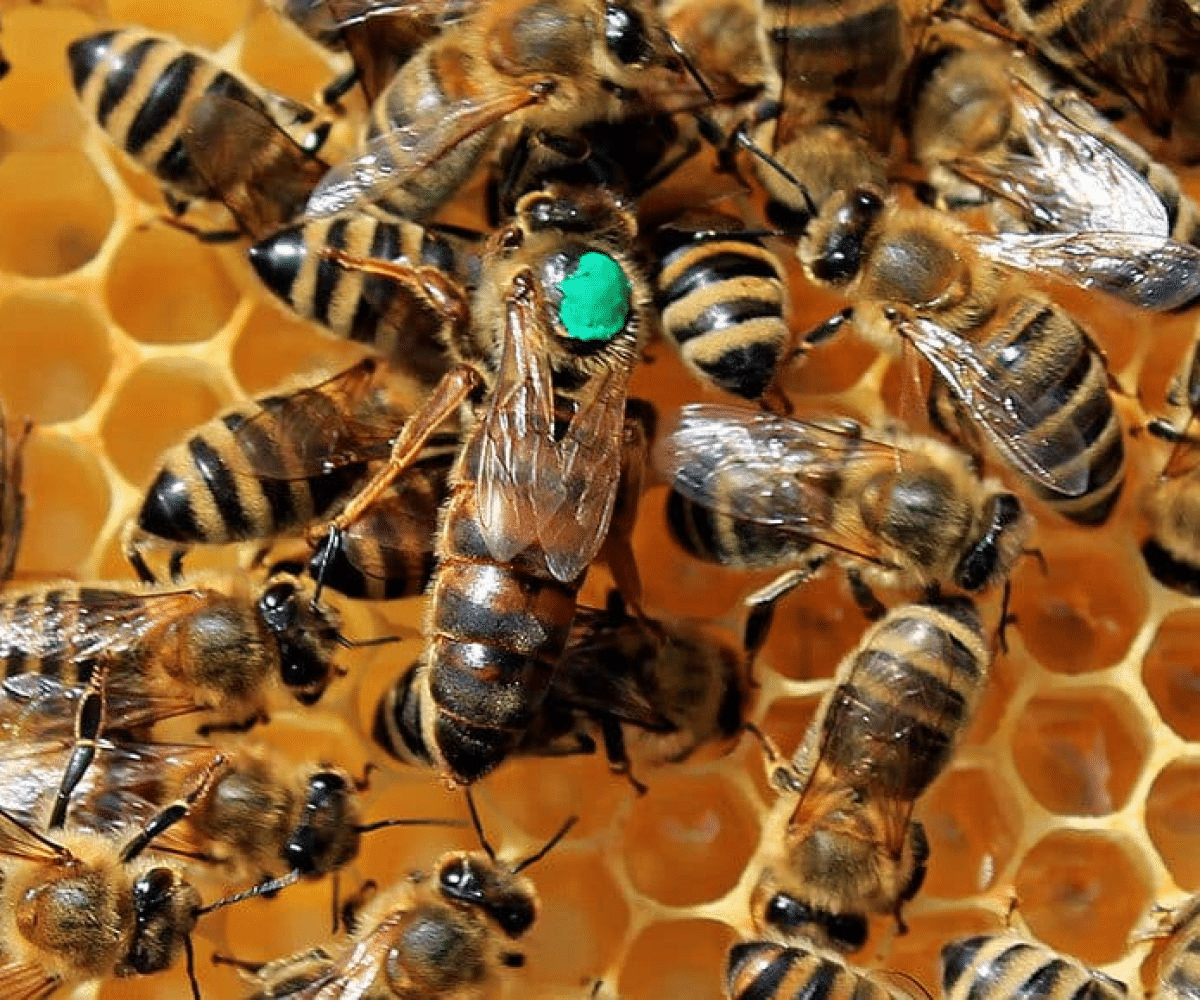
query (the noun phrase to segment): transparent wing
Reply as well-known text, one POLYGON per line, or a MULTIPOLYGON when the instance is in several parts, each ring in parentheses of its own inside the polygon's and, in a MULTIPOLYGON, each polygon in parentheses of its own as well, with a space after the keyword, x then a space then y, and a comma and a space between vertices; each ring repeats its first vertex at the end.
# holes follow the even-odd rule
POLYGON ((257 400, 259 410, 232 430, 250 469, 257 475, 270 479, 292 480, 330 473, 345 466, 388 457, 391 441, 409 415, 380 390, 389 372, 377 359, 369 358, 318 384, 298 391, 257 400))
POLYGON ((396 15, 402 15, 443 24, 465 17, 477 8, 479 0, 362 0, 272 0, 272 5, 284 15, 301 26, 310 34, 330 34, 341 28, 365 23, 374 18, 396 15))
POLYGON ((52 865, 66 864, 74 858, 69 851, 43 836, 31 827, 21 822, 4 809, 0 809, 0 856, 52 865))
POLYGON ((1060 232, 1094 232, 1135 233, 1166 238, 1170 232, 1170 221, 1161 199, 1142 175, 1115 149, 1095 134, 1110 127, 1085 102, 1063 95, 1064 106, 1095 119, 1095 131, 1090 131, 1056 109, 1021 81, 1014 79, 1012 89, 1016 128, 1025 140, 1025 150, 1008 143, 998 156, 954 163, 962 174, 1016 204, 1035 226, 1060 232))
MULTIPOLYGON (((33 672, 7 677, 0 684, 0 737, 10 741, 28 741, 73 739, 80 701, 88 688, 33 672)), ((149 690, 142 675, 117 670, 109 673, 104 686, 106 723, 110 730, 137 731, 178 715, 196 711, 195 701, 149 690)))
MULTIPOLYGON (((289 1000, 364 1000, 381 995, 375 987, 385 987, 384 968, 392 949, 394 935, 409 915, 406 910, 389 915, 356 941, 313 980, 297 990, 285 993, 289 1000)), ((271 996, 279 995, 272 991, 271 996)))
MULTIPOLYGON (((898 322, 898 329, 930 364, 991 443, 1012 467, 1064 497, 1084 496, 1088 485, 1088 470, 1079 462, 1069 462, 1057 469, 1049 469, 1042 455, 1049 442, 1036 437, 1036 428, 1042 423, 1039 403, 1022 394, 1020 385, 1006 374, 1000 360, 986 356, 971 342, 929 320, 919 318, 898 322)), ((1084 453, 1084 443, 1079 431, 1067 421, 1055 424, 1053 450, 1076 455, 1084 453)))
POLYGON ((477 500, 481 529, 489 550, 498 561, 506 562, 527 548, 537 539, 539 510, 559 508, 565 495, 554 440, 554 401, 550 370, 541 352, 538 326, 543 320, 531 279, 525 282, 524 293, 511 294, 506 308, 506 325, 501 362, 483 417, 471 434, 479 446, 477 500))
POLYGON ((309 218, 322 218, 365 207, 384 198, 402 184, 453 152, 461 143, 496 124, 510 114, 541 99, 535 92, 522 90, 503 94, 492 100, 465 99, 446 106, 433 101, 431 107, 420 110, 403 122, 393 122, 390 129, 368 141, 358 155, 331 168, 311 194, 306 209, 309 218))
POLYGON ((967 237, 983 255, 1001 264, 1033 272, 1046 271, 1085 288, 1094 288, 1116 296, 1138 307, 1154 311, 1169 311, 1188 305, 1200 295, 1200 248, 1158 236, 1124 232, 1079 232, 1060 234, 1001 234, 993 236, 975 233, 967 237))
POLYGON ((0 995, 9 1000, 47 1000, 62 984, 61 978, 50 974, 41 966, 37 964, 6 959, 0 954, 0 995))

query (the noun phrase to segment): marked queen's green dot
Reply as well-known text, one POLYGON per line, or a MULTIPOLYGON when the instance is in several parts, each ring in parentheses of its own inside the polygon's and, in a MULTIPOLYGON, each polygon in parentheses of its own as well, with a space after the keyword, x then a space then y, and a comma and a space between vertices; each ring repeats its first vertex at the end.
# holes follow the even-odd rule
POLYGON ((589 341, 610 339, 623 329, 630 310, 631 285, 620 267, 611 257, 597 252, 588 252, 581 257, 574 273, 560 282, 559 287, 562 294, 559 317, 569 336, 574 339, 589 341))

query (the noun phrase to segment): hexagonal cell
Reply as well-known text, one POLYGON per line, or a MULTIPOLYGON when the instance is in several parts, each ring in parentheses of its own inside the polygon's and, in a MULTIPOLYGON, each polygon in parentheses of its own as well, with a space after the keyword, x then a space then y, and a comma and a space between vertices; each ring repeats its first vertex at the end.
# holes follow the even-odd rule
MULTIPOLYGON (((5 6, 3 17, 3 48, 12 65, 0 91, 0 118, 6 130, 50 136, 59 144, 75 135, 82 122, 74 113, 75 98, 66 66, 66 49, 71 40, 97 30, 93 19, 80 10, 57 6, 23 4, 5 6)), ((8 203, 23 201, 36 191, 55 192, 55 188, 45 185, 42 189, 14 188, 7 185, 3 189, 9 193, 8 203)))
POLYGON ((1018 771, 1030 792, 1048 810, 1063 815, 1100 816, 1123 808, 1149 753, 1149 737, 1134 705, 1114 687, 1045 694, 1031 699, 1016 722, 1012 737, 1012 748, 1018 771))
POLYGON ((1035 559, 1022 560, 1013 575, 1012 610, 1017 617, 1016 627, 1031 655, 1045 668, 1067 674, 1079 674, 1105 668, 1121 661, 1147 613, 1147 593, 1137 556, 1122 548, 1104 545, 1099 535, 1074 530, 1068 533, 1042 533, 1040 543, 1048 566, 1045 573, 1035 559))
POLYGON ((1047 835, 1025 855, 1014 882, 1021 913, 1033 933, 1050 946, 1073 955, 1089 964, 1100 965, 1115 961, 1125 952, 1129 932, 1148 908, 1152 899, 1150 882, 1136 846, 1120 836, 1101 832, 1062 830, 1047 835))
MULTIPOLYGON (((994 656, 989 672, 986 686, 970 724, 962 739, 962 745, 980 745, 988 741, 1002 723, 1018 687, 1033 665, 1033 661, 1010 647, 1009 653, 994 656)), ((987 616, 986 611, 984 621, 996 621, 996 616, 987 616)))
POLYGON ((250 396, 262 395, 274 389, 287 379, 300 373, 324 370, 332 372, 349 367, 365 354, 361 346, 322 333, 313 325, 287 315, 277 308, 265 305, 256 305, 238 335, 231 351, 231 368, 243 390, 250 396))
POLYGON ((189 431, 211 418, 225 403, 218 373, 203 362, 189 359, 161 359, 141 365, 122 383, 104 420, 101 431, 108 454, 123 476, 135 486, 147 485, 163 451, 184 438, 189 431))
POLYGON ((18 575, 55 576, 80 574, 106 520, 110 504, 110 491, 105 472, 89 452, 76 441, 39 429, 30 439, 25 456, 24 490, 27 499, 25 528, 17 565, 18 575))
POLYGON ((23 196, 0 199, 0 270, 36 278, 51 277, 71 272, 92 260, 105 240, 115 218, 111 194, 81 150, 69 149, 49 152, 14 152, 0 159, 0 190, 21 191, 23 196))
POLYGON ((1191 741, 1200 740, 1200 652, 1195 639, 1200 632, 1200 611, 1186 610, 1171 615, 1164 619, 1143 661, 1143 680, 1164 721, 1184 739, 1191 741))
MULTIPOLYGON (((1001 931, 1004 925, 1003 917, 994 910, 974 906, 924 913, 911 910, 904 916, 911 932, 893 937, 885 964, 885 970, 912 976, 923 985, 930 996, 938 996, 941 979, 940 953, 943 946, 950 940, 971 935, 1001 931)), ((904 988, 903 981, 896 982, 890 974, 880 971, 879 976, 884 982, 904 988)))
POLYGON ((108 332, 99 317, 85 304, 68 297, 31 296, 18 294, 0 302, 0 331, 0 394, 11 418, 24 415, 41 424, 72 420, 85 414, 95 402, 107 379, 112 359, 108 332))
POLYGON ((983 768, 961 767, 945 773, 918 805, 916 814, 924 824, 930 844, 931 854, 927 878, 923 888, 924 895, 945 898, 960 898, 980 894, 992 889, 1012 858, 1022 825, 1020 805, 1002 778, 983 768))
POLYGON ((264 10, 252 19, 244 34, 241 58, 242 69, 254 80, 274 91, 307 103, 314 101, 314 96, 333 79, 334 75, 312 44, 298 31, 272 10, 264 10))
POLYGON ((184 0, 110 0, 108 7, 112 20, 119 24, 138 24, 154 30, 174 35, 186 44, 215 49, 223 45, 245 21, 250 6, 247 0, 224 0, 220 3, 196 5, 184 0))
POLYGON ((523 951, 527 954, 530 967, 536 969, 539 979, 566 984, 586 982, 614 963, 629 923, 630 912, 620 889, 597 854, 578 850, 557 850, 529 870, 529 875, 537 886, 542 904, 537 921, 528 936, 523 951))
POLYGON ((651 924, 633 943, 622 969, 618 991, 623 1000, 662 1000, 666 998, 686 997, 690 1000, 719 1000, 725 996, 723 985, 728 951, 737 939, 730 927, 712 920, 686 920, 651 924))
POLYGON ((1200 853, 1195 849, 1200 835, 1200 760, 1192 758, 1173 762, 1163 769, 1155 780, 1147 797, 1145 819, 1148 834, 1177 885, 1188 891, 1200 890, 1200 853))
POLYGON ((106 294, 112 316, 130 336, 147 343, 178 343, 206 340, 225 325, 238 302, 239 293, 221 265, 216 251, 187 234, 163 225, 157 224, 131 231, 116 251, 107 278, 106 294))
POLYGON ((786 677, 797 680, 832 678, 842 658, 856 646, 868 624, 861 612, 847 597, 844 574, 834 568, 779 602, 761 660, 786 677))
POLYGON ((625 863, 633 884, 640 892, 669 906, 689 906, 719 898, 737 882, 757 842, 760 824, 752 808, 721 776, 662 771, 661 777, 656 775, 653 793, 639 798, 633 805, 623 832, 625 863))

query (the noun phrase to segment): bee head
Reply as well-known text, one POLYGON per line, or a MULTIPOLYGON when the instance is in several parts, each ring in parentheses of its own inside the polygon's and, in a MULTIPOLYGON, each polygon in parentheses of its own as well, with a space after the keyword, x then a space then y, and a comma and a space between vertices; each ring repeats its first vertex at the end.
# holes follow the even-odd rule
POLYGON ((861 187, 852 190, 834 201, 832 210, 822 226, 814 226, 808 245, 809 268, 814 279, 822 283, 839 287, 849 284, 859 273, 869 250, 876 222, 886 206, 883 197, 873 187, 861 187))
POLYGON ((514 939, 519 938, 531 927, 536 916, 537 905, 531 882, 504 869, 485 854, 457 852, 442 860, 437 875, 438 888, 446 899, 459 905, 476 909, 497 925, 507 937, 514 939))
POLYGON ((300 819, 284 847, 283 856, 289 867, 303 875, 321 875, 340 868, 358 853, 358 812, 354 790, 344 775, 332 770, 320 770, 309 777, 300 819))
POLYGON ((258 600, 258 612, 278 645, 280 660, 280 674, 282 681, 302 704, 310 705, 319 700, 333 675, 332 652, 342 642, 332 610, 310 601, 295 578, 285 575, 277 578, 264 589, 258 600))
POLYGON ((147 871, 134 882, 132 890, 135 927, 128 952, 123 964, 132 973, 143 975, 161 972, 171 965, 194 925, 201 900, 197 891, 171 868, 157 867, 147 871))
POLYGON ((992 495, 984 504, 977 534, 958 562, 954 574, 955 583, 968 592, 979 591, 998 579, 1006 576, 1020 554, 1029 530, 1029 523, 1019 499, 1015 494, 1005 492, 992 495))

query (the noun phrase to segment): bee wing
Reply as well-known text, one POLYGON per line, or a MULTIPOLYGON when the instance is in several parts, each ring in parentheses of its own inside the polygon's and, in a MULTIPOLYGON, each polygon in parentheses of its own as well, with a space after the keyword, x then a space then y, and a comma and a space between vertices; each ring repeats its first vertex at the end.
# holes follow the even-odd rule
POLYGON ((392 568, 395 563, 409 565, 414 558, 432 554, 435 549, 439 508, 446 492, 446 477, 449 461, 442 459, 437 470, 424 469, 439 479, 432 494, 424 489, 408 489, 404 476, 345 530, 348 541, 362 544, 345 544, 344 549, 348 561, 366 576, 378 579, 389 579, 394 575, 392 568), (372 558, 376 550, 381 550, 381 559, 372 558))
POLYGON ((0 856, 22 860, 50 864, 61 864, 72 859, 71 853, 65 848, 39 834, 34 828, 20 821, 5 809, 0 808, 0 856))
POLYGON ((435 103, 436 107, 419 110, 402 124, 393 122, 390 130, 372 138, 358 155, 331 168, 309 197, 305 214, 310 218, 321 218, 363 208, 383 199, 397 187, 454 151, 462 142, 500 122, 506 116, 537 101, 538 97, 525 90, 509 92, 490 100, 465 99, 446 106, 435 103))
POLYGON ((325 163, 302 148, 261 109, 225 94, 208 92, 198 100, 181 135, 190 160, 215 197, 223 201, 244 231, 256 239, 266 236, 300 215, 310 194, 328 169, 325 163))
POLYGON ((1098 289, 1144 309, 1155 311, 1170 311, 1189 304, 1200 295, 1200 248, 1159 236, 1125 232, 1074 232, 1059 234, 971 234, 967 237, 981 254, 1003 265, 1029 271, 1046 271, 1082 287, 1098 289))
POLYGON ((394 932, 409 916, 406 910, 387 916, 358 940, 341 956, 335 960, 315 978, 298 989, 287 991, 288 1000, 361 1000, 379 995, 371 988, 381 984, 385 975, 384 966, 390 954, 394 932))
POLYGON ((531 297, 511 297, 506 310, 506 324, 500 365, 484 414, 471 436, 480 443, 477 500, 481 530, 489 551, 499 562, 506 562, 532 545, 538 533, 538 509, 557 509, 564 495, 554 443, 554 401, 550 369, 539 347, 538 333, 541 311, 531 297))
POLYGON ((257 400, 259 410, 232 430, 249 467, 256 475, 279 480, 293 480, 323 474, 360 462, 387 457, 391 441, 407 416, 397 407, 380 403, 374 394, 388 370, 375 359, 369 358, 309 388, 257 400))
POLYGON ((894 455, 899 449, 836 426, 801 421, 749 409, 706 404, 685 405, 676 425, 659 440, 654 452, 655 463, 674 489, 687 499, 725 515, 800 534, 814 541, 876 561, 879 556, 879 545, 863 533, 850 533, 834 525, 829 483, 844 474, 846 463, 860 460, 861 455, 882 449, 894 455))
POLYGON ((579 576, 593 560, 607 537, 621 473, 624 442, 625 401, 633 360, 605 371, 586 387, 567 431, 551 452, 561 492, 557 496, 539 491, 534 495, 539 527, 539 538, 546 555, 548 567, 557 580, 570 581, 579 576))
POLYGON ((329 33, 345 27, 363 24, 377 18, 399 15, 433 21, 442 24, 465 17, 478 7, 478 0, 273 0, 273 5, 288 17, 314 33, 329 33))
POLYGON ((62 984, 61 977, 49 975, 41 965, 27 962, 7 961, 0 958, 0 995, 9 1000, 47 1000, 62 984))
POLYGON ((49 817, 51 803, 62 776, 72 742, 67 739, 36 742, 10 738, 0 748, 0 788, 4 789, 4 807, 11 817, 33 828, 44 827, 49 817))
MULTIPOLYGON (((1008 143, 999 156, 958 164, 961 173, 1018 205, 1034 224, 1060 232, 1119 232, 1168 237, 1171 225, 1161 199, 1145 179, 1119 152, 1096 135, 1072 120, 1017 78, 1013 80, 1013 105, 1027 150, 1018 150, 1008 143)), ((1107 124, 1084 102, 1063 95, 1063 104, 1095 119, 1097 131, 1107 124)))
MULTIPOLYGON (((0 737, 12 740, 73 739, 79 703, 88 689, 39 674, 27 673, 7 678, 0 682, 0 737)), ((109 730, 137 731, 178 715, 195 710, 195 703, 148 692, 142 679, 125 677, 119 672, 108 676, 105 685, 105 721, 109 730)))
POLYGON ((5 415, 0 407, 0 582, 11 577, 16 560, 23 531, 25 499, 22 489, 24 452, 33 424, 27 420, 19 437, 14 441, 9 440, 5 415))
MULTIPOLYGON (((1051 490, 1065 497, 1081 497, 1088 488, 1088 470, 1079 462, 1069 462, 1057 469, 1047 468, 1030 438, 1031 433, 1042 421, 1044 406, 1022 394, 1020 386, 1005 376, 1002 361, 985 355, 971 342, 927 319, 900 320, 898 328, 930 364, 952 393, 966 408, 972 419, 1011 466, 1051 490)), ((1062 454, 1077 455, 1086 450, 1079 430, 1067 422, 1055 422, 1054 435, 1062 454)))

